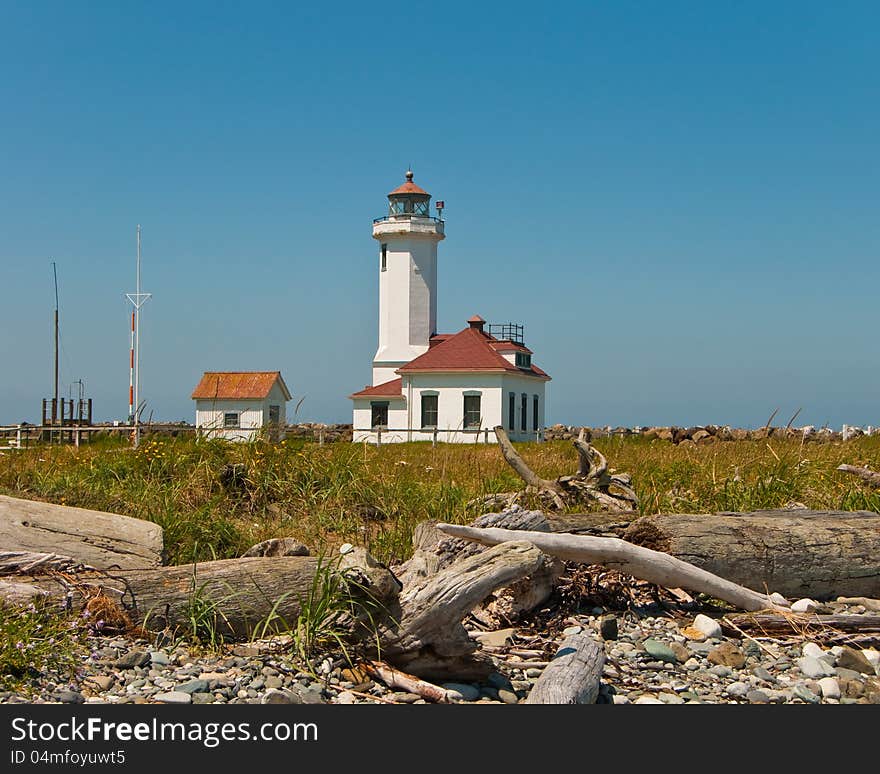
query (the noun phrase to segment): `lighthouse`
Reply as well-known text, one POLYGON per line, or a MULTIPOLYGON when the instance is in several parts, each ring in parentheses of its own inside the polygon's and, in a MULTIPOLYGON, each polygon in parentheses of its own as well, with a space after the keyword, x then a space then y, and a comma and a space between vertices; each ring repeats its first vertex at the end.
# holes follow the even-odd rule
POLYGON ((353 403, 353 442, 378 443, 421 441, 460 443, 495 443, 495 426, 503 425, 512 441, 541 441, 545 420, 545 386, 551 377, 532 362, 532 350, 525 346, 524 325, 517 323, 490 324, 475 313, 457 333, 437 333, 437 245, 445 236, 441 202, 437 202, 438 217, 430 216, 430 195, 413 182, 413 171, 406 171, 406 182, 388 194, 388 214, 374 220, 372 236, 379 244, 379 345, 372 363, 372 384, 349 395, 353 403))
POLYGON ((437 245, 444 237, 444 222, 438 217, 431 217, 429 210, 431 195, 413 182, 413 171, 407 170, 404 183, 388 194, 388 214, 373 221, 373 236, 379 245, 378 265, 379 275, 379 311, 378 346, 372 365, 372 385, 378 385, 397 378, 396 370, 428 350, 431 337, 436 333, 437 313, 437 245))

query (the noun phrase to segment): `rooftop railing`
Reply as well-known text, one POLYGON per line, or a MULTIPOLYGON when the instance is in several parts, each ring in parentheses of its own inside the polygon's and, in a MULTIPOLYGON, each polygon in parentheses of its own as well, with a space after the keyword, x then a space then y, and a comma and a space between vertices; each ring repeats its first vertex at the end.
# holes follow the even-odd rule
POLYGON ((510 323, 504 323, 500 324, 487 324, 487 332, 491 335, 500 340, 507 341, 512 341, 519 344, 524 345, 524 326, 520 324, 510 323))

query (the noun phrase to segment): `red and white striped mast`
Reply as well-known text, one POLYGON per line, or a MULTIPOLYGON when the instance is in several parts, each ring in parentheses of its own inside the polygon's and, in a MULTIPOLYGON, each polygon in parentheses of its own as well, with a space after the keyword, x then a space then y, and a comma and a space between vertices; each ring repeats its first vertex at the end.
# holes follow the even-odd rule
POLYGON ((139 419, 141 408, 139 402, 139 332, 140 328, 139 319, 140 309, 152 294, 141 292, 141 228, 138 223, 137 228, 136 288, 136 292, 132 294, 126 294, 127 299, 132 303, 133 307, 131 318, 130 375, 129 398, 129 422, 133 427, 133 444, 136 448, 139 444, 139 419))

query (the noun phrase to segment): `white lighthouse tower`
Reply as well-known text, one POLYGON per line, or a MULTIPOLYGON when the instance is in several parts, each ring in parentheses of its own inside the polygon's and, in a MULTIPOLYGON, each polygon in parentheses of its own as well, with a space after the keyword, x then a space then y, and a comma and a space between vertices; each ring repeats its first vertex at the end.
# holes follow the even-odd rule
POLYGON ((431 218, 429 210, 431 196, 413 182, 413 171, 407 170, 405 183, 389 194, 389 214, 373 222, 373 236, 379 243, 379 335, 378 348, 373 361, 372 385, 379 385, 397 378, 396 370, 428 350, 429 340, 436 332, 437 302, 437 245, 444 237, 444 222, 439 218, 431 218))

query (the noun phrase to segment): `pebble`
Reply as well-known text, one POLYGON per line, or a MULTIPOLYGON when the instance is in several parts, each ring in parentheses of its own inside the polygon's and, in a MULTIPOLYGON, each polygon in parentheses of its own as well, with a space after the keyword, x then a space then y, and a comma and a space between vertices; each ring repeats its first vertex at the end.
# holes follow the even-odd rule
POLYGON ((411 704, 421 699, 420 695, 407 692, 393 692, 388 698, 396 702, 411 704))
POLYGON ((192 703, 192 696, 188 693, 180 691, 169 691, 171 692, 159 693, 154 696, 155 700, 161 703, 170 704, 188 704, 192 703))
POLYGON ((77 704, 84 703, 85 698, 80 692, 65 690, 64 691, 60 691, 54 694, 54 698, 61 703, 72 704, 77 704))
MULTIPOLYGON (((768 638, 766 647, 712 630, 711 637, 691 626, 692 614, 675 618, 651 612, 621 615, 604 608, 599 617, 575 614, 567 623, 572 632, 578 625, 584 633, 592 631, 607 655, 597 703, 609 704, 722 704, 726 703, 775 704, 863 704, 880 701, 880 679, 875 675, 880 656, 877 650, 825 646, 817 634, 812 641, 779 642, 768 638), (618 628, 614 640, 607 629, 601 640, 603 622, 613 620, 618 628)), ((191 652, 183 645, 158 645, 143 640, 90 636, 88 649, 74 674, 43 674, 39 679, 41 693, 34 697, 13 692, 0 692, 0 704, 61 701, 118 704, 183 703, 204 704, 275 703, 298 704, 341 703, 374 703, 381 698, 420 706, 426 701, 404 691, 393 691, 364 673, 326 655, 312 664, 320 678, 293 662, 289 643, 266 641, 238 645, 222 652, 191 652)), ((530 666, 525 673, 498 662, 497 671, 480 683, 453 683, 461 700, 479 703, 520 703, 544 670, 530 666)), ((520 628, 504 631, 504 644, 530 649, 551 648, 551 640, 533 640, 534 629, 520 628)), ((845 605, 834 613, 852 613, 845 605)))
POLYGON ((613 615, 603 615, 599 621, 599 628, 600 634, 603 640, 608 641, 618 640, 619 629, 617 617, 613 615))
POLYGON ((479 689, 470 684, 450 682, 451 683, 445 683, 441 686, 452 694, 452 698, 461 701, 475 701, 480 697, 480 693, 479 689))
POLYGON ((115 678, 111 675, 93 675, 85 679, 87 680, 85 682, 89 687, 93 687, 100 691, 106 691, 110 689, 115 682, 115 678))
POLYGON ((880 673, 880 652, 875 649, 863 649, 861 652, 868 662, 874 666, 875 672, 880 673))
POLYGON ((742 668, 745 664, 745 656, 741 650, 735 645, 730 642, 723 642, 711 650, 707 655, 707 660, 711 663, 738 669, 742 668))
POLYGON ((654 639, 646 639, 642 645, 646 653, 662 662, 673 663, 678 663, 678 657, 669 645, 654 639))
POLYGON ((142 650, 132 650, 116 660, 113 665, 118 668, 123 669, 131 669, 137 667, 143 666, 151 662, 150 655, 142 650))
POLYGON ((562 634, 566 637, 571 636, 579 634, 583 631, 583 627, 579 626, 571 626, 564 628, 562 634))
POLYGON ((874 665, 863 655, 862 651, 845 647, 838 656, 837 661, 837 667, 849 669, 862 674, 875 675, 875 670, 874 665))
POLYGON ((301 703, 299 695, 291 691, 285 691, 274 689, 270 689, 265 693, 261 699, 261 704, 269 705, 280 704, 297 704, 301 703))
POLYGON ((697 629, 692 626, 687 626, 681 630, 683 636, 688 640, 696 642, 704 642, 707 638, 706 634, 702 631, 697 629))
POLYGON ((804 685, 802 684, 797 684, 794 688, 794 695, 806 702, 812 704, 820 703, 820 697, 804 685))
POLYGON ((833 677, 822 677, 818 682, 823 698, 838 699, 841 697, 841 691, 839 683, 837 679, 833 677))
POLYGON ((715 620, 703 614, 698 614, 695 618, 692 625, 693 628, 705 635, 706 638, 720 638, 722 635, 722 629, 720 624, 715 620))
POLYGON ((827 676, 833 676, 835 673, 834 668, 825 662, 811 656, 805 656, 797 660, 797 665, 801 672, 807 677, 812 679, 827 676))
POLYGON ((814 600, 805 598, 792 603, 791 608, 792 612, 803 613, 808 613, 819 609, 820 604, 814 600))

